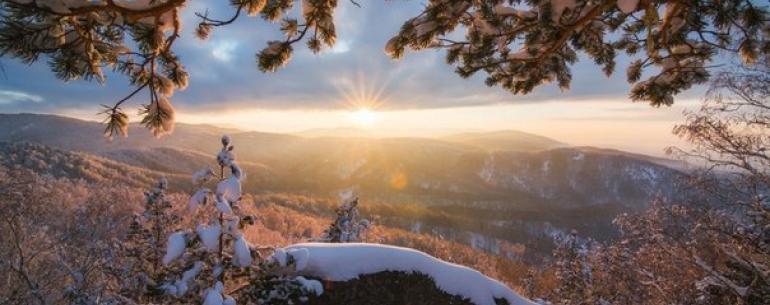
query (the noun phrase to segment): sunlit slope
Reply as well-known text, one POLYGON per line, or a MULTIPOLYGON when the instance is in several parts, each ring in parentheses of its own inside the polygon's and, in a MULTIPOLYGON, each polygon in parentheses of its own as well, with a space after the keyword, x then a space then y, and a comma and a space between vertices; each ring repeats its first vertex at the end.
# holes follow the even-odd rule
POLYGON ((87 152, 135 166, 169 174, 189 174, 199 168, 215 166, 212 156, 220 146, 219 139, 222 134, 230 134, 237 148, 238 156, 249 175, 244 187, 251 192, 284 192, 323 195, 329 195, 353 186, 361 195, 384 201, 448 205, 455 204, 502 208, 574 208, 614 204, 636 209, 645 207, 655 196, 666 196, 672 193, 679 171, 663 165, 667 160, 609 150, 590 148, 545 148, 564 145, 544 137, 513 131, 463 134, 440 139, 413 138, 307 137, 270 133, 246 132, 203 125, 178 124, 174 134, 157 140, 139 126, 132 126, 129 137, 116 139, 110 142, 101 137, 102 124, 55 116, 22 114, 18 115, 0 115, 0 141, 30 141, 64 149, 87 152), (516 149, 516 143, 521 143, 522 149, 516 149))
POLYGON ((567 144, 542 136, 514 130, 501 130, 503 131, 461 133, 447 136, 441 138, 442 140, 475 146, 490 151, 538 151, 567 146, 567 144))

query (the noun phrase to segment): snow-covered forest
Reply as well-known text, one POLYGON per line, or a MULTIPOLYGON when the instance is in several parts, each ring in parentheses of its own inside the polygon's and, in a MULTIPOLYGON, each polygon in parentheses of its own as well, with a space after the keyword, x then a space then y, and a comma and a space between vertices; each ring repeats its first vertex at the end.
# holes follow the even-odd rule
MULTIPOLYGON (((592 62, 610 79, 622 65, 628 87, 621 99, 648 104, 662 111, 696 93, 671 132, 683 145, 668 147, 665 158, 567 143, 527 132, 476 130, 433 137, 379 137, 267 133, 184 122, 180 119, 215 108, 188 95, 172 102, 172 95, 194 85, 195 72, 176 51, 213 37, 242 22, 262 22, 278 29, 253 58, 257 71, 280 73, 295 57, 338 53, 338 30, 351 26, 340 21, 339 6, 365 7, 366 2, 326 0, 236 0, 221 4, 213 15, 201 0, 0 0, 0 59, 20 63, 64 81, 127 82, 131 91, 101 105, 100 123, 62 116, 83 108, 69 99, 55 115, 17 113, 50 101, 0 82, 0 110, 18 106, 0 117, 0 305, 215 305, 378 304, 559 305, 770 304, 770 11, 762 1, 595 0, 427 0, 380 48, 391 59, 404 59, 419 51, 439 50, 458 75, 517 96, 555 88, 568 98, 573 77, 580 77, 579 60, 592 62), (141 104, 134 123, 127 108, 137 100, 141 104)), ((361 126, 373 123, 372 108, 350 111, 361 126)), ((292 91, 312 91, 313 82, 297 79, 292 91)), ((251 88, 270 98, 292 98, 264 88, 251 88)), ((216 100, 244 107, 236 93, 216 100)), ((4 78, 21 73, 16 65, 6 70, 0 61, 4 78)), ((580 119, 587 125, 607 121, 597 116, 580 119)), ((212 73, 207 81, 232 78, 212 73)), ((655 115, 632 120, 663 120, 655 115)), ((432 125, 442 118, 421 118, 432 125)), ((476 103, 458 105, 464 112, 476 103)))

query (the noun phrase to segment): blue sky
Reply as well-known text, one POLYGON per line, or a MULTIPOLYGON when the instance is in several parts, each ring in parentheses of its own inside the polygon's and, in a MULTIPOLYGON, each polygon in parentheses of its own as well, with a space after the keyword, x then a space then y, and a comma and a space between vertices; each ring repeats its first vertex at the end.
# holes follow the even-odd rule
MULTIPOLYGON (((191 34, 196 25, 194 12, 204 10, 208 4, 211 16, 228 16, 230 10, 219 2, 193 1, 185 11, 183 36, 174 46, 190 73, 190 88, 174 94, 173 101, 182 121, 228 124, 249 129, 284 131, 348 124, 328 115, 340 111, 350 111, 350 96, 357 93, 373 98, 377 96, 377 112, 414 111, 444 113, 450 108, 460 113, 478 113, 478 122, 484 122, 484 108, 495 113, 490 116, 499 117, 499 113, 511 113, 511 117, 499 118, 495 124, 476 126, 480 129, 516 128, 545 133, 544 129, 515 123, 529 120, 544 125, 550 121, 571 122, 577 126, 617 120, 631 121, 664 122, 669 130, 680 117, 681 107, 653 109, 646 105, 632 103, 626 98, 630 85, 626 83, 624 69, 628 59, 620 58, 616 74, 608 79, 590 60, 582 60, 574 66, 572 89, 563 93, 553 85, 543 86, 528 96, 514 96, 498 87, 486 87, 483 74, 464 80, 453 72, 453 67, 445 64, 443 51, 409 52, 403 60, 395 61, 387 57, 383 51, 384 43, 398 31, 403 21, 419 13, 422 1, 361 1, 361 9, 343 0, 336 14, 338 38, 337 47, 315 55, 299 45, 290 64, 274 73, 261 73, 256 69, 255 53, 266 45, 266 41, 280 38, 279 26, 255 17, 242 18, 234 24, 215 30, 208 40, 200 41, 191 34), (299 113, 307 117, 315 114, 322 123, 278 126, 286 118, 299 113), (253 112, 253 125, 229 121, 227 114, 237 111, 253 112), (532 105, 549 110, 545 113, 535 110, 532 105), (584 107, 594 107, 596 111, 585 111, 584 107), (509 110, 500 112, 500 106, 509 110)), ((100 104, 111 104, 132 90, 121 75, 109 75, 106 84, 77 81, 66 83, 54 78, 44 61, 28 66, 7 58, 1 58, 6 75, 0 77, 0 112, 36 112, 68 114, 88 119, 100 119, 95 116, 100 104)), ((468 129, 473 126, 449 123, 437 127, 448 129, 468 129)), ((680 96, 678 100, 691 100, 698 96, 699 89, 680 96)), ((138 96, 127 106, 138 108, 146 97, 138 96)), ((404 128, 421 128, 420 124, 404 124, 404 128)), ((602 144, 589 141, 585 144, 602 144)))
MULTIPOLYGON (((394 61, 387 57, 382 50, 385 42, 397 32, 402 22, 418 13, 422 4, 418 1, 363 1, 361 9, 343 0, 336 16, 339 36, 337 46, 318 55, 312 54, 301 46, 289 65, 275 73, 264 74, 257 70, 254 55, 268 40, 280 38, 277 24, 266 23, 259 18, 242 18, 233 25, 216 30, 208 41, 197 40, 192 34, 195 24, 194 12, 204 10, 203 1, 195 1, 185 11, 184 36, 175 46, 191 75, 191 87, 177 94, 174 99, 180 107, 194 111, 225 106, 240 106, 279 109, 303 108, 333 109, 338 107, 339 87, 347 81, 362 75, 372 87, 382 88, 391 101, 383 107, 390 109, 419 108, 435 108, 506 103, 520 103, 567 98, 571 99, 624 98, 629 86, 624 80, 623 71, 608 79, 589 60, 583 60, 574 67, 574 80, 570 91, 562 93, 552 85, 546 86, 527 96, 514 96, 497 87, 490 88, 483 84, 483 74, 464 81, 455 74, 452 67, 445 64, 443 52, 432 50, 408 54, 404 60, 394 61)), ((27 66, 6 58, 1 60, 7 72, 0 86, 0 106, 3 111, 19 110, 50 111, 65 107, 89 106, 95 103, 108 103, 130 90, 121 76, 111 74, 106 85, 78 81, 65 83, 55 79, 44 62, 27 66)), ((225 16, 229 11, 221 2, 209 8, 211 15, 225 16)), ((620 69, 627 60, 621 59, 620 69)))

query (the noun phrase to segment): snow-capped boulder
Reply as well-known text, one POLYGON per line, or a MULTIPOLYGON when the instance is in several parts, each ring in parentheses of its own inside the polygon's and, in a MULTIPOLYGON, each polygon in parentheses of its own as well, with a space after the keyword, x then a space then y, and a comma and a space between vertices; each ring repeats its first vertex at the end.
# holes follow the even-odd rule
POLYGON ((407 273, 422 274, 430 277, 439 289, 449 294, 465 298, 477 305, 497 305, 496 299, 501 299, 512 305, 532 305, 536 304, 522 297, 502 283, 486 276, 478 271, 467 267, 446 262, 419 251, 411 249, 385 245, 361 243, 303 243, 289 246, 281 253, 296 253, 300 248, 302 253, 307 252, 303 270, 297 271, 299 275, 331 281, 342 282, 359 278, 360 276, 392 271, 407 273))

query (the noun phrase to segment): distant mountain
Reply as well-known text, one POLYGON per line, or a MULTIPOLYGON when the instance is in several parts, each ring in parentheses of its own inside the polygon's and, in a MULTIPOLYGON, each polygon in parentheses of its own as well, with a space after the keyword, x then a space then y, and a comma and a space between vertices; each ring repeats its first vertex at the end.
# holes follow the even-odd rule
POLYGON ((56 178, 81 179, 91 183, 99 183, 120 184, 144 189, 155 183, 162 177, 166 177, 169 181, 171 187, 177 190, 187 189, 189 178, 181 175, 164 173, 128 165, 107 159, 91 155, 57 149, 38 144, 23 142, 14 143, 0 142, 0 165, 10 169, 17 168, 23 168, 45 176, 51 176, 56 178))
POLYGON ((502 130, 504 131, 482 132, 474 132, 462 133, 446 136, 441 138, 442 140, 475 146, 490 151, 538 151, 568 146, 565 144, 549 138, 524 132, 512 130, 502 130))
POLYGON ((219 150, 221 134, 229 134, 234 142, 236 155, 248 176, 243 188, 250 193, 285 193, 327 197, 352 187, 368 202, 375 202, 396 207, 391 211, 386 209, 380 221, 412 231, 431 232, 494 252, 498 240, 523 243, 546 252, 552 235, 575 228, 597 238, 613 237, 611 220, 620 213, 637 211, 646 208, 655 197, 672 198, 678 196, 677 183, 683 175, 676 161, 592 147, 572 147, 545 137, 514 131, 468 133, 439 138, 304 137, 294 135, 242 131, 203 125, 177 124, 175 133, 157 140, 140 126, 132 125, 128 137, 108 142, 102 136, 102 124, 49 115, 20 114, 16 115, 0 114, 0 141, 11 142, 0 147, 0 162, 30 168, 39 172, 72 177, 97 175, 101 179, 148 185, 161 174, 170 178, 179 189, 186 190, 189 186, 189 174, 201 168, 215 166, 214 155, 219 150), (38 146, 21 142, 39 143, 50 147, 38 146))
POLYGON ((353 187, 363 194, 394 202, 416 200, 431 204, 487 204, 511 207, 582 207, 615 203, 630 207, 644 207, 654 196, 673 193, 671 181, 681 174, 667 165, 675 165, 674 161, 625 152, 588 147, 566 148, 564 144, 545 137, 516 131, 507 131, 459 134, 438 139, 416 138, 363 138, 329 137, 305 138, 292 135, 241 131, 205 125, 178 124, 174 134, 156 140, 140 126, 132 125, 128 137, 107 141, 101 136, 102 124, 51 115, 21 114, 16 115, 0 114, 0 141, 12 142, 27 141, 64 149, 91 153, 133 166, 171 174, 189 174, 200 168, 214 165, 214 153, 219 150, 221 134, 228 134, 234 139, 236 154, 250 175, 248 185, 253 192, 273 191, 328 195, 345 188, 353 187))
POLYGON ((138 124, 130 124, 127 138, 117 137, 112 141, 107 141, 103 136, 104 126, 98 122, 85 121, 54 115, 32 114, 0 114, 0 141, 13 142, 24 141, 44 144, 64 149, 95 153, 101 153, 115 150, 160 147, 169 147, 209 154, 217 152, 221 145, 219 140, 223 134, 228 134, 243 140, 241 145, 248 145, 238 150, 245 152, 251 152, 258 157, 263 152, 270 154, 276 149, 283 149, 293 141, 299 140, 302 138, 288 135, 254 132, 245 132, 233 129, 223 128, 206 125, 177 124, 174 133, 159 139, 154 137, 144 128, 138 124), (259 146, 247 146, 251 143, 259 146))
POLYGON ((298 132, 292 134, 299 136, 311 138, 320 137, 336 137, 357 138, 361 138, 378 137, 378 135, 371 130, 363 128, 347 127, 339 127, 335 128, 318 128, 310 129, 298 132))

